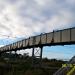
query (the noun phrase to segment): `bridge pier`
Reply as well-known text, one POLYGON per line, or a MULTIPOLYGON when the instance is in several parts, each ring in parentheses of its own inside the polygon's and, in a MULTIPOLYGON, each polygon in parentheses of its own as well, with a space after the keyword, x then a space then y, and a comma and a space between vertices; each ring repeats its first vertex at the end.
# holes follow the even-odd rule
POLYGON ((42 63, 42 55, 43 47, 41 47, 38 49, 33 48, 32 53, 32 67, 41 67, 42 63))
POLYGON ((17 50, 15 50, 15 59, 16 61, 17 50))

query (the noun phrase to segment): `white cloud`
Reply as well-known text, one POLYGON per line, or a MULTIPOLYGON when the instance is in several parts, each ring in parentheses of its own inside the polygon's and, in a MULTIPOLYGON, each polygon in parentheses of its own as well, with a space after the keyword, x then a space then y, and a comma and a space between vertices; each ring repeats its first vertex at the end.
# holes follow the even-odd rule
MULTIPOLYGON (((70 0, 63 1, 57 0, 31 0, 33 1, 29 0, 0 0, 0 32, 1 34, 13 37, 26 37, 42 33, 43 32, 49 32, 54 30, 63 29, 61 28, 66 28, 74 26, 75 22, 74 19, 75 21, 75 13, 74 15, 75 11, 74 11, 75 9, 73 8, 74 4, 74 0, 70 1, 70 0)), ((4 38, 4 36, 0 37, 0 38, 4 38)))
MULTIPOLYGON (((44 32, 49 32, 55 30, 64 29, 62 28, 67 28, 75 26, 74 23, 75 25, 75 0, 0 0, 0 35, 1 33, 0 38, 0 45, 2 46, 6 44, 8 44, 14 41, 21 39, 22 37, 26 37, 39 34, 43 32, 46 33, 44 32), (14 38, 15 36, 16 38, 16 39, 14 38), (10 36, 12 37, 9 37, 10 36)), ((55 52, 47 54, 49 58, 49 56, 50 54, 50 57, 55 58, 55 57, 59 58, 61 58, 59 57, 64 58, 64 55, 59 53, 53 53, 55 52)), ((31 50, 26 50, 26 52, 29 52, 31 56, 31 50)), ((25 51, 19 51, 21 52, 17 52, 20 53, 24 53, 25 51)))

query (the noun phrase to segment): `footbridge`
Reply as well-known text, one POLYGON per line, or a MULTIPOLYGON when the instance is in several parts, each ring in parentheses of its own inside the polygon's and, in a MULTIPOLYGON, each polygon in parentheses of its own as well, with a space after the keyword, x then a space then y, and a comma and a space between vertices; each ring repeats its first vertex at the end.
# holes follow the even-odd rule
MULTIPOLYGON (((69 29, 65 29, 51 32, 43 34, 38 35, 36 36, 32 36, 28 38, 18 41, 8 45, 4 46, 0 48, 0 53, 12 51, 15 51, 25 49, 33 48, 32 51, 32 56, 34 61, 35 57, 38 58, 40 58, 39 62, 40 60, 41 62, 42 56, 43 45, 44 46, 51 46, 62 45, 66 45, 75 44, 75 28, 67 28, 69 29), (36 48, 39 47, 40 49, 40 53, 37 57, 35 53, 35 47, 36 48)), ((39 51, 36 52, 37 54, 38 52, 39 51)))

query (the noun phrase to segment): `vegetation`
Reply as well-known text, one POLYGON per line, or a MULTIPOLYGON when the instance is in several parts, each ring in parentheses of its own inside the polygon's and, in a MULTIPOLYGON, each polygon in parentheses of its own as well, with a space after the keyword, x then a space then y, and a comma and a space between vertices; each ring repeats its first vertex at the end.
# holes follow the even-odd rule
POLYGON ((31 57, 28 56, 28 54, 21 55, 19 54, 15 54, 17 55, 10 53, 12 54, 6 53, 5 53, 1 55, 0 60, 0 75, 53 75, 54 72, 58 70, 61 66, 61 65, 65 63, 64 61, 53 59, 49 60, 51 59, 44 58, 42 61, 42 66, 40 67, 32 67, 32 61, 31 57))

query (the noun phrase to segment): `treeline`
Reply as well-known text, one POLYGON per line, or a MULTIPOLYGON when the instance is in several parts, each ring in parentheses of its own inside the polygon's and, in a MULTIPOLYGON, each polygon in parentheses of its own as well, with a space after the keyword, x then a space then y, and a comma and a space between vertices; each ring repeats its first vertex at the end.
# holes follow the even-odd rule
MULTIPOLYGON (((10 60, 15 59, 21 59, 32 58, 31 55, 30 57, 28 53, 24 53, 22 56, 22 54, 12 53, 2 53, 0 57, 1 58, 5 59, 6 60, 12 59, 10 60)), ((54 61, 54 62, 58 61, 59 62, 63 62, 63 60, 51 59, 45 58, 44 57, 42 61, 45 62, 54 61)))
POLYGON ((53 75, 54 72, 59 69, 62 65, 63 64, 66 62, 62 60, 53 59, 43 58, 42 61, 42 65, 41 63, 42 67, 43 68, 32 68, 32 59, 31 55, 30 57, 28 53, 22 54, 24 55, 20 54, 8 53, 3 53, 2 55, 1 53, 0 62, 0 75, 53 75), (56 69, 54 68, 57 67, 56 69))

